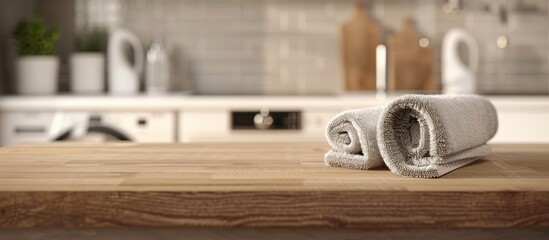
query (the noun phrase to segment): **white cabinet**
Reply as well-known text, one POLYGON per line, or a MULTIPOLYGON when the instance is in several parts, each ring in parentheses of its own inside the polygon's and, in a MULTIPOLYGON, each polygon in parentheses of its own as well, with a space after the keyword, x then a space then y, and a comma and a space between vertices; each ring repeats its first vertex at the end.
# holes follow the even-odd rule
POLYGON ((549 143, 549 107, 530 105, 526 104, 522 105, 515 105, 501 104, 495 101, 495 105, 498 112, 498 122, 499 124, 497 134, 490 142, 493 143, 549 143))
MULTIPOLYGON (((387 103, 394 97, 389 95, 386 99, 378 99, 371 95, 358 96, 295 97, 252 96, 230 97, 199 97, 195 96, 161 97, 136 96, 132 97, 117 97, 101 96, 91 97, 69 96, 33 97, 0 97, 0 146, 23 142, 43 142, 50 141, 48 134, 54 117, 61 113, 66 114, 87 112, 87 114, 100 116, 102 124, 106 124, 124 133, 137 142, 152 142, 165 143, 172 142, 253 141, 306 141, 321 142, 325 141, 324 133, 327 122, 336 114, 346 109, 377 106, 387 103), (277 130, 232 129, 232 111, 258 111, 262 108, 267 108, 273 111, 300 111, 300 129, 277 130), (63 108, 63 112, 57 111, 63 108)), ((549 97, 528 97, 494 96, 489 98, 497 108, 499 119, 499 126, 497 134, 489 143, 549 143, 549 97)))
POLYGON ((218 142, 222 141, 239 142, 275 142, 286 141, 293 142, 316 141, 314 142, 324 141, 324 134, 326 123, 342 109, 324 110, 301 110, 301 129, 283 129, 278 130, 268 129, 232 129, 231 120, 231 110, 216 109, 218 110, 192 110, 179 112, 179 128, 178 132, 179 138, 179 142, 218 142))
POLYGON ((0 112, 0 146, 4 146, 16 143, 25 142, 48 142, 48 131, 54 116, 54 112, 40 112, 30 111, 28 112, 0 112))
MULTIPOLYGON (((193 109, 180 111, 178 119, 178 132, 179 142, 190 142, 235 141, 239 142, 252 141, 260 141, 264 142, 273 141, 325 141, 324 133, 326 124, 332 117, 344 109, 356 108, 356 106, 347 106, 340 109, 306 109, 302 110, 302 128, 298 130, 231 130, 231 111, 224 109, 199 110, 193 109)), ((497 109, 499 125, 497 134, 489 143, 549 143, 549 105, 539 101, 540 104, 534 104, 530 101, 506 100, 497 99, 493 101, 497 109)))

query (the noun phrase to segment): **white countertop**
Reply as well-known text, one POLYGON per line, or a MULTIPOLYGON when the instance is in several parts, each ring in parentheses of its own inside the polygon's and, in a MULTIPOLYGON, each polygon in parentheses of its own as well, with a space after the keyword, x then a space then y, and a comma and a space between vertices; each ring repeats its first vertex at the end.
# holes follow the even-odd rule
MULTIPOLYGON (((242 109, 263 107, 273 109, 279 108, 284 110, 305 108, 310 109, 344 109, 365 107, 383 104, 392 99, 397 95, 381 96, 366 93, 362 94, 356 94, 321 96, 215 96, 180 95, 152 96, 147 95, 127 96, 114 96, 110 95, 90 96, 67 95, 51 96, 6 96, 0 97, 0 111, 42 111, 69 110, 83 111, 87 110, 102 111, 155 111, 196 109, 242 109)), ((549 111, 549 96, 487 96, 498 108, 508 108, 529 110, 533 109, 549 111)))

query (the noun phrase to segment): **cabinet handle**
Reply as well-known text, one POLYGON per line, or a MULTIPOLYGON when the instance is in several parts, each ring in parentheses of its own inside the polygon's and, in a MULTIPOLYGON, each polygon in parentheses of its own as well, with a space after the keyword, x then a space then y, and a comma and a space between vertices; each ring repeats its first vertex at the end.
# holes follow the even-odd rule
POLYGON ((37 126, 38 127, 16 127, 14 130, 15 133, 18 134, 34 134, 45 133, 46 131, 45 127, 41 127, 37 126))

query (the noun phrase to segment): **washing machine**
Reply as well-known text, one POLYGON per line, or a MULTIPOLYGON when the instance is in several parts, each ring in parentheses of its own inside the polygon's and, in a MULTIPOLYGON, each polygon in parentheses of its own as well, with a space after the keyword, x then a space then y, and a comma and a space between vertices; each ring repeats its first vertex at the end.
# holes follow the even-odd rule
POLYGON ((111 141, 129 141, 149 143, 169 143, 177 141, 176 130, 176 113, 171 111, 145 112, 92 112, 64 111, 46 112, 2 112, 0 115, 0 145, 4 146, 18 143, 31 142, 74 141, 102 142, 111 141))

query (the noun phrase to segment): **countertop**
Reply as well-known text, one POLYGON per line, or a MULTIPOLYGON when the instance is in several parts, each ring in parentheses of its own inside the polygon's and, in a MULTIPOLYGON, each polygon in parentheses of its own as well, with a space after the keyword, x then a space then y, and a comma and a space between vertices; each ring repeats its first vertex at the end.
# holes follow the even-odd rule
MULTIPOLYGON (((183 94, 163 95, 156 96, 152 95, 121 96, 111 95, 86 96, 70 95, 44 96, 6 96, 0 97, 0 111, 69 111, 101 110, 155 111, 201 110, 208 109, 242 109, 251 108, 255 109, 259 106, 274 109, 279 108, 283 109, 296 108, 319 109, 324 110, 357 108, 380 105, 394 99, 399 94, 379 95, 372 93, 364 93, 360 94, 350 94, 315 96, 268 96, 262 95, 240 96, 204 96, 183 94)), ((508 108, 526 110, 530 109, 538 111, 543 110, 549 110, 549 96, 486 96, 499 108, 508 108)))
POLYGON ((388 228, 407 227, 492 227, 549 227, 549 145, 494 145, 494 154, 436 179, 418 179, 401 177, 384 168, 362 171, 324 166, 323 156, 329 147, 324 143, 203 143, 158 145, 129 143, 84 144, 68 143, 26 144, 0 148, 0 227, 110 227, 114 226, 187 227, 205 226, 216 227, 319 227, 388 228))

